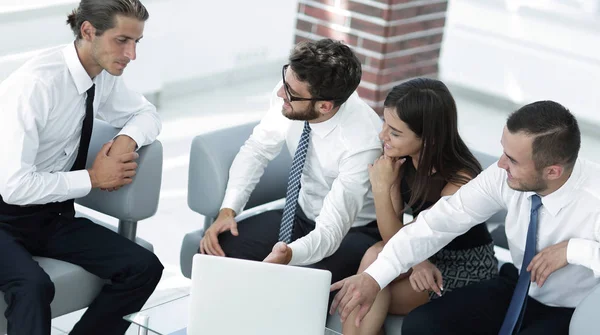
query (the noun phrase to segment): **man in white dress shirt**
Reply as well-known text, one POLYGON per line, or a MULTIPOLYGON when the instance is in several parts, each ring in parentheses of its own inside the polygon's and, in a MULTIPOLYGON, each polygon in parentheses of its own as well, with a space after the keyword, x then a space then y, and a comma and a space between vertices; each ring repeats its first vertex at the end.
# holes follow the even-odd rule
POLYGON ((79 265, 95 275, 110 280, 69 334, 123 334, 129 326, 123 316, 140 310, 160 280, 163 266, 154 254, 131 241, 86 219, 74 217, 74 199, 87 195, 93 187, 112 191, 130 183, 137 167, 135 150, 154 141, 161 128, 161 122, 154 106, 141 95, 128 89, 120 77, 128 63, 136 58, 136 43, 141 39, 148 12, 138 0, 83 0, 67 19, 76 37, 73 43, 48 50, 28 61, 0 84, 0 158, 0 287, 8 307, 5 313, 8 323, 8 334, 49 335, 51 327, 50 304, 54 297, 54 285, 32 256, 50 257, 79 265), (96 157, 92 168, 85 170, 85 163, 95 115, 122 129, 114 140, 104 145, 96 157))
POLYGON ((233 161, 226 192, 218 218, 207 231, 200 244, 200 253, 296 265, 309 265, 330 270, 335 280, 343 278, 357 270, 364 251, 381 239, 375 221, 374 201, 370 193, 368 165, 381 155, 383 149, 377 134, 381 128, 381 118, 354 93, 361 79, 361 64, 350 48, 340 42, 325 39, 315 42, 300 42, 291 52, 288 65, 283 66, 282 78, 273 91, 268 111, 233 161), (239 223, 234 220, 236 213, 240 213, 268 163, 279 154, 284 146, 294 158, 305 148, 304 167, 291 168, 286 207, 289 211, 288 241, 280 235, 285 235, 285 210, 267 212, 239 223), (290 191, 290 182, 299 178, 300 183, 297 195, 290 191), (302 134, 308 134, 304 143, 302 134))
POLYGON ((504 151, 496 166, 491 166, 452 196, 441 199, 429 210, 421 214, 414 223, 399 231, 384 248, 376 261, 363 273, 334 284, 332 290, 341 289, 335 299, 331 312, 337 308, 345 320, 353 310, 356 323, 366 314, 378 292, 400 274, 408 271, 411 266, 425 259, 477 223, 482 222, 501 209, 507 210, 505 227, 510 251, 514 265, 505 263, 498 278, 472 285, 449 293, 442 298, 422 306, 411 313, 404 320, 402 334, 497 334, 502 327, 500 334, 567 334, 571 317, 575 307, 600 280, 600 165, 577 158, 580 146, 580 132, 575 117, 560 104, 549 101, 541 101, 524 106, 509 117, 501 141, 504 151), (524 278, 521 300, 517 299, 519 287, 518 278, 524 278), (531 250, 531 261, 524 262, 525 250, 531 250), (537 234, 528 235, 528 231, 535 231, 533 222, 537 223, 537 234))

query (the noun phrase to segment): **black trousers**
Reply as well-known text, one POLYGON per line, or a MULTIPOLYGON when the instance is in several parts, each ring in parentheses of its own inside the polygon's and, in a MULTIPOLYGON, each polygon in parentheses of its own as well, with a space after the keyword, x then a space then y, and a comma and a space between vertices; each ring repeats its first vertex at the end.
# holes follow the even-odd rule
POLYGON ((31 256, 40 256, 54 258, 78 265, 101 278, 111 280, 111 284, 106 284, 70 333, 74 335, 107 334, 124 334, 130 324, 122 317, 140 310, 157 285, 162 275, 163 266, 153 253, 108 229, 98 225, 85 218, 75 218, 73 212, 59 213, 42 212, 37 214, 17 217, 0 216, 0 291, 4 292, 4 297, 8 307, 5 313, 8 323, 8 334, 46 335, 50 334, 51 324, 51 313, 50 306, 55 294, 54 286, 49 277, 31 256))
MULTIPOLYGON (((446 334, 477 335, 489 334, 497 335, 502 324, 518 279, 518 272, 513 264, 508 263, 502 266, 499 277, 470 285, 447 293, 442 298, 433 300, 415 309, 404 318, 402 329, 402 335, 426 335, 431 334, 442 335, 446 334)), ((569 325, 574 309, 570 308, 551 307, 543 304, 532 298, 527 297, 526 309, 519 335, 531 335, 568 334, 569 325)))
MULTIPOLYGON (((279 232, 283 212, 279 210, 263 213, 239 222, 238 227, 239 236, 233 236, 229 231, 219 235, 219 242, 223 250, 228 257, 261 261, 271 252, 274 245, 278 242, 279 232)), ((334 254, 308 267, 329 270, 332 274, 332 282, 338 281, 349 276, 356 274, 362 258, 369 247, 381 240, 377 225, 375 221, 366 226, 351 228, 347 235, 343 239, 339 248, 334 254)), ((304 236, 315 228, 315 223, 307 218, 299 207, 295 217, 292 235, 292 241, 304 236)))

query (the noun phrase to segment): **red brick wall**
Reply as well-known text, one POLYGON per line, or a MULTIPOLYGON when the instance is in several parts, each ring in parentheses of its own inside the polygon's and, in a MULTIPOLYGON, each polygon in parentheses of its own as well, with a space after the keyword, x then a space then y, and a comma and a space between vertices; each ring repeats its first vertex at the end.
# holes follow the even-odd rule
POLYGON ((296 42, 303 40, 317 40, 323 38, 330 38, 343 41, 352 47, 363 64, 363 74, 362 81, 358 89, 359 95, 381 114, 385 97, 392 87, 407 79, 421 76, 436 77, 438 72, 438 63, 446 14, 447 0, 299 0, 295 38, 296 42))

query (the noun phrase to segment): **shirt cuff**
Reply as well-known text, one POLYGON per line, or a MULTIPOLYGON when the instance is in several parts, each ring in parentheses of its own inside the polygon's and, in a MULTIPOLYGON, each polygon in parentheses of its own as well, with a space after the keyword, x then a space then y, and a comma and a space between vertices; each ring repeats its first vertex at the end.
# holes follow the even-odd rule
POLYGON ((376 280, 380 287, 381 290, 388 285, 398 276, 395 269, 393 265, 386 260, 380 257, 364 271, 376 280))
POLYGON ((73 199, 80 198, 86 196, 90 192, 92 187, 89 172, 86 170, 78 170, 76 171, 66 172, 65 175, 68 185, 68 195, 69 199, 73 199))
POLYGON ((140 149, 144 144, 144 139, 145 137, 142 132, 135 128, 136 127, 127 126, 121 130, 113 139, 113 140, 117 137, 121 135, 125 135, 128 136, 135 141, 136 145, 136 151, 140 149))
POLYGON ((301 264, 309 257, 309 251, 307 247, 303 244, 295 241, 288 245, 291 248, 292 252, 292 257, 290 262, 289 265, 303 265, 305 264, 301 264))
POLYGON ((220 209, 227 208, 232 209, 235 213, 236 216, 240 214, 241 213, 243 209, 242 205, 240 205, 238 200, 236 199, 238 195, 227 192, 226 192, 220 209))
POLYGON ((573 238, 569 240, 567 251, 567 261, 569 264, 580 265, 591 269, 591 264, 592 260, 590 256, 594 254, 595 250, 598 249, 600 244, 598 242, 590 240, 578 238, 573 238))

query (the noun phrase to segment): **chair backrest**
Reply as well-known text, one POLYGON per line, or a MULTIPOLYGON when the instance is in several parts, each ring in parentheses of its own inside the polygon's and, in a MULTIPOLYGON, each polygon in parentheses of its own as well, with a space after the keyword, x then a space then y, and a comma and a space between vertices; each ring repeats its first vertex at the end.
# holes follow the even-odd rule
POLYGON ((473 150, 471 150, 472 153, 479 162, 484 170, 496 162, 499 158, 479 151, 473 150))
MULTIPOLYGON (((507 214, 506 210, 503 210, 496 213, 486 221, 491 232, 492 237, 494 241, 495 245, 507 249, 508 245, 507 239, 504 228, 505 219, 507 214)), ((471 150, 473 154, 478 160, 482 166, 484 170, 496 162, 499 158, 479 151, 471 150)))
MULTIPOLYGON (((162 165, 163 159, 162 145, 158 140, 139 149, 138 168, 131 184, 127 185, 117 191, 109 192, 94 188, 86 197, 75 199, 78 204, 124 221, 137 221, 145 219, 155 214, 157 210, 162 177, 162 165)), ((95 159, 97 153, 104 144, 112 139, 120 130, 101 120, 95 120, 92 137, 88 153, 87 168, 91 167, 95 159)))
MULTIPOLYGON (((216 218, 220 209, 227 185, 231 163, 245 142, 258 122, 253 122, 233 127, 218 130, 196 136, 193 140, 190 155, 188 187, 188 205, 192 210, 210 218, 216 218)), ((287 181, 291 159, 288 151, 284 145, 280 154, 269 164, 247 203, 246 208, 250 208, 285 197, 287 186, 287 181)))

